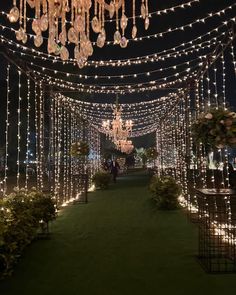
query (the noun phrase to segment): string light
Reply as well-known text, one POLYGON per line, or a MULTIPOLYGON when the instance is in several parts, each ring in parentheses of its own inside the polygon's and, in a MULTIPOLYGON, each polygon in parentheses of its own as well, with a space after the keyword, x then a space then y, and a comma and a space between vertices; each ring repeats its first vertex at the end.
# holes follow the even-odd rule
POLYGON ((42 81, 40 81, 39 84, 39 127, 39 165, 39 180, 40 190, 43 190, 44 188, 44 180, 43 182, 44 174, 44 169, 43 165, 44 161, 44 98, 42 86, 42 81))
POLYGON ((20 187, 20 152, 21 134, 21 99, 22 101, 21 94, 21 71, 18 71, 18 105, 17 114, 18 112, 17 121, 17 189, 21 188, 20 187))
MULTIPOLYGON (((157 15, 165 15, 168 13, 172 13, 176 11, 178 9, 184 9, 192 7, 195 4, 200 2, 200 0, 193 0, 182 4, 177 5, 164 9, 156 11, 150 12, 148 13, 149 17, 153 17, 157 15)), ((135 15, 127 17, 127 19, 131 19, 142 18, 142 16, 140 13, 139 15, 135 15)), ((105 23, 107 22, 111 23, 115 21, 117 21, 113 19, 107 19, 106 18, 105 23)), ((8 15, 8 13, 4 11, 0 11, 0 15, 1 14, 7 17, 8 15)), ((30 21, 34 20, 34 18, 26 17, 26 21, 30 21)), ((65 21, 65 23, 70 23, 70 21, 65 21)), ((120 20, 120 19, 121 18, 117 19, 120 20)))
POLYGON ((25 190, 28 191, 29 172, 29 166, 30 144, 30 112, 31 108, 30 101, 31 91, 30 84, 30 80, 31 79, 27 78, 27 117, 26 138, 26 158, 25 160, 26 164, 26 168, 25 175, 26 173, 25 182, 25 190))
MULTIPOLYGON (((214 13, 211 13, 206 16, 202 18, 197 19, 187 24, 177 27, 170 28, 162 32, 157 33, 140 37, 137 37, 133 39, 128 39, 127 37, 127 42, 138 42, 151 39, 154 38, 154 39, 159 38, 171 33, 179 31, 184 31, 188 28, 191 28, 197 24, 201 24, 205 25, 206 20, 211 19, 215 17, 221 17, 221 15, 225 15, 227 11, 232 10, 236 5, 236 4, 233 4, 229 6, 214 13)), ((110 41, 105 41, 104 44, 109 45, 113 45, 114 41, 112 40, 108 40, 110 41)), ((10 30, 16 33, 17 31, 14 29, 10 27, 4 26, 6 30, 7 29, 10 30)), ((28 34, 24 33, 30 38, 36 37, 32 34, 28 34)), ((96 45, 96 42, 92 42, 92 45, 96 45)), ((43 38, 43 39, 48 40, 48 38, 44 37, 43 38)))
POLYGON ((10 104, 10 64, 8 64, 7 67, 7 83, 6 102, 6 120, 5 139, 5 164, 4 175, 4 179, 3 183, 4 185, 3 190, 3 194, 6 195, 7 189, 8 170, 8 164, 9 150, 8 152, 9 144, 9 125, 10 127, 9 120, 10 112, 9 108, 10 104))
MULTIPOLYGON (((58 74, 62 74, 67 76, 65 77, 76 77, 82 79, 96 79, 94 80, 101 79, 113 79, 136 78, 142 76, 148 76, 159 73, 164 74, 165 71, 175 70, 175 72, 179 72, 178 68, 183 66, 188 67, 188 71, 190 71, 190 68, 192 64, 197 64, 195 63, 201 64, 200 60, 201 62, 205 57, 206 59, 206 55, 201 55, 196 58, 192 60, 177 64, 178 65, 171 66, 150 71, 146 72, 140 72, 132 74, 111 75, 94 75, 96 76, 90 75, 86 75, 69 73, 64 71, 53 70, 53 69, 47 67, 43 67, 35 64, 33 62, 27 63, 33 67, 34 67, 38 68, 44 72, 44 71, 48 71, 53 73, 57 75, 58 74)), ((212 43, 211 43, 210 47, 215 45, 218 43, 216 42, 212 43)))
MULTIPOLYGON (((121 60, 99 61, 91 61, 87 63, 87 66, 94 66, 98 67, 109 66, 116 66, 123 67, 121 66, 139 65, 144 63, 153 62, 159 61, 161 57, 171 57, 173 54, 179 57, 180 51, 181 53, 181 48, 187 45, 192 45, 186 49, 182 49, 182 54, 186 54, 186 50, 191 48, 195 48, 196 46, 200 49, 203 44, 198 44, 194 45, 195 42, 201 41, 204 37, 210 36, 214 33, 219 31, 225 26, 235 21, 235 19, 230 19, 225 22, 221 25, 217 27, 209 32, 192 40, 188 42, 184 42, 180 45, 161 52, 135 58, 131 58, 126 60, 121 60), (177 55, 176 55, 176 51, 179 51, 177 55)), ((35 49, 24 46, 14 42, 2 36, 0 36, 1 42, 5 42, 9 45, 13 45, 26 51, 30 51, 32 53, 37 54, 41 61, 43 60, 47 61, 52 60, 54 64, 56 62, 61 62, 64 64, 72 63, 73 65, 75 62, 72 58, 68 61, 64 61, 58 60, 56 56, 46 54, 42 52, 36 51, 35 49)), ((0 29, 5 29, 5 26, 0 25, 0 29)), ((34 58, 38 57, 34 55, 30 56, 34 58)), ((219 36, 223 36, 223 31, 219 36)), ((192 53, 189 50, 188 53, 192 53)))
POLYGON ((35 108, 35 150, 36 168, 36 176, 37 186, 38 190, 40 186, 39 179, 39 144, 38 140, 39 138, 39 134, 38 129, 39 131, 38 113, 39 98, 38 93, 38 84, 35 83, 34 86, 34 92, 35 98, 34 96, 35 108))

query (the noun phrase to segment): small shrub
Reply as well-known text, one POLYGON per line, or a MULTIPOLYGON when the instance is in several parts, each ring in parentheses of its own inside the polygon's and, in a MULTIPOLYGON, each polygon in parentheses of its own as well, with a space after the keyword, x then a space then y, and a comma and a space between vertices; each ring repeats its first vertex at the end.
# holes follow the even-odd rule
POLYGON ((55 204, 50 195, 45 195, 42 193, 35 191, 28 193, 24 190, 16 190, 16 191, 0 201, 0 278, 11 274, 13 268, 22 252, 27 245, 30 244, 37 234, 38 230, 46 224, 47 229, 48 222, 52 220, 56 217, 56 211, 55 204))
POLYGON ((96 173, 95 174, 92 179, 92 180, 94 183, 96 188, 106 189, 108 186, 110 182, 111 178, 110 174, 106 172, 102 172, 100 171, 96 173))
POLYGON ((173 210, 179 208, 178 198, 181 193, 181 189, 180 187, 172 177, 167 176, 163 177, 159 177, 155 175, 156 176, 153 176, 150 183, 149 188, 153 195, 153 197, 156 202, 157 206, 159 209, 168 210, 173 210))

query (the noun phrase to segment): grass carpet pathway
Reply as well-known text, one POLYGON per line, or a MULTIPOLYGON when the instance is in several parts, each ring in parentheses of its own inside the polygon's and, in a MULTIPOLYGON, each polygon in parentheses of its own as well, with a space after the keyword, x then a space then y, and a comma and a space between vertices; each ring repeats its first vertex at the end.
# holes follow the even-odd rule
POLYGON ((182 211, 168 212, 157 211, 152 207, 147 189, 148 177, 136 173, 118 179, 118 183, 107 190, 89 194, 89 203, 85 205, 78 204, 69 206, 64 210, 52 227, 53 233, 51 240, 43 240, 35 242, 27 248, 12 277, 0 283, 0 295, 7 295, 97 295, 151 295, 155 294, 166 295, 172 294, 179 295, 210 294, 219 295, 236 293, 236 275, 206 275, 195 259, 197 248, 197 228, 188 222, 186 216, 182 211))

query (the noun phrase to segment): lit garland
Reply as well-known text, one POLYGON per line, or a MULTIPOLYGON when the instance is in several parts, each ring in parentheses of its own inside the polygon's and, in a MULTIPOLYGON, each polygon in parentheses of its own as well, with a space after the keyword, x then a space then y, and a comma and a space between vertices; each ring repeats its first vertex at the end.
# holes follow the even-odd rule
MULTIPOLYGON (((210 19, 214 17, 224 15, 228 10, 232 10, 236 5, 236 4, 233 4, 229 6, 214 13, 211 13, 209 14, 205 17, 198 19, 194 20, 194 21, 182 26, 178 27, 170 28, 162 32, 161 32, 154 34, 141 37, 136 37, 133 39, 128 39, 127 37, 127 42, 129 42, 134 41, 132 42, 143 41, 149 39, 162 37, 167 34, 179 31, 183 31, 188 28, 192 28, 194 25, 199 24, 204 24, 206 20, 210 19)), ((113 45, 114 41, 105 41, 104 44, 109 45, 113 45)), ((31 38, 34 38, 34 35, 25 33, 25 35, 31 38)), ((16 33, 17 31, 12 28, 8 28, 6 25, 5 28, 7 28, 15 32, 16 33)), ((95 45, 96 43, 97 42, 92 42, 92 45, 95 45)), ((44 37, 43 39, 47 39, 46 40, 48 39, 44 37)))
MULTIPOLYGON (((176 11, 178 9, 185 9, 191 7, 192 7, 192 5, 200 2, 200 0, 192 0, 185 3, 177 5, 164 9, 156 11, 150 12, 149 13, 149 17, 151 17, 157 15, 165 15, 168 13, 172 13, 176 11)), ((143 18, 142 17, 142 15, 140 13, 139 15, 135 15, 127 17, 129 19, 143 18)), ((116 21, 117 20, 109 19, 111 20, 107 19, 106 18, 105 23, 107 22, 111 23, 116 21)), ((0 14, 5 15, 3 16, 8 16, 8 13, 4 11, 0 11, 0 14)), ((26 17, 27 22, 28 21, 32 21, 33 19, 34 18, 26 17)), ((66 21, 66 23, 71 23, 68 21, 66 21)), ((119 19, 120 21, 120 18, 119 19)))
MULTIPOLYGON (((94 33, 98 34, 96 45, 101 48, 107 43, 106 38, 105 19, 106 15, 105 12, 108 11, 111 19, 115 16, 116 22, 116 30, 114 34, 114 44, 118 44, 122 48, 127 48, 128 42, 125 36, 125 32, 129 20, 126 15, 125 8, 126 0, 115 0, 107 4, 104 0, 84 1, 65 0, 49 1, 33 0, 21 0, 18 8, 16 0, 13 0, 13 7, 8 14, 8 18, 11 23, 19 22, 20 27, 16 34, 16 39, 23 42, 24 44, 28 41, 27 26, 27 19, 26 14, 28 6, 26 4, 28 3, 31 9, 35 9, 35 18, 32 22, 32 29, 35 33, 34 40, 35 47, 41 47, 45 38, 42 35, 43 32, 48 32, 48 38, 47 49, 48 53, 59 54, 62 60, 67 60, 69 57, 69 52, 66 46, 70 43, 75 43, 74 55, 80 69, 84 66, 88 58, 93 55, 93 44, 90 39, 90 24, 94 33), (90 20, 92 5, 94 6, 94 15, 91 22, 90 20), (70 11, 70 20, 67 21, 68 14, 70 11), (122 14, 119 21, 119 13, 120 9, 122 14), (67 23, 70 24, 70 28, 68 29, 67 23), (61 20, 61 26, 58 25, 61 20)), ((140 7, 141 13, 145 26, 146 31, 149 26, 149 21, 148 0, 142 0, 140 7)), ((133 21, 132 38, 136 40, 137 28, 134 17, 133 21)), ((133 14, 135 14, 135 7, 133 4, 133 14)), ((135 5, 137 0, 133 0, 135 5)))
MULTIPOLYGON (((188 61, 164 68, 162 68, 145 72, 139 72, 132 74, 111 75, 93 75, 95 76, 90 75, 86 75, 69 73, 64 71, 56 70, 54 70, 50 68, 37 65, 32 62, 26 63, 28 64, 32 67, 34 68, 38 68, 43 71, 47 71, 51 72, 55 74, 62 74, 66 76, 67 77, 76 77, 82 79, 95 79, 93 80, 102 79, 109 79, 107 80, 115 79, 136 78, 141 76, 145 76, 148 77, 154 74, 160 73, 164 75, 164 71, 176 70, 177 74, 179 72, 178 68, 183 66, 188 67, 186 71, 190 71, 191 67, 191 64, 196 64, 196 63, 200 65, 202 64, 201 62, 205 57, 206 59, 206 55, 202 55, 192 60, 188 61)), ((214 46, 219 43, 218 42, 218 41, 211 43, 210 47, 214 46)), ((207 48, 209 48, 208 45, 207 48)), ((203 49, 205 48, 200 48, 203 49)))
MULTIPOLYGON (((149 55, 133 58, 121 60, 99 61, 92 61, 88 62, 88 66, 102 67, 107 66, 112 66, 112 67, 116 66, 120 67, 127 66, 144 64, 156 62, 165 58, 184 56, 193 52, 198 51, 202 48, 204 44, 211 44, 212 41, 216 40, 215 37, 211 40, 205 41, 202 42, 201 40, 205 37, 210 36, 214 33, 219 31, 221 28, 225 27, 235 21, 235 19, 231 19, 226 21, 221 25, 207 33, 188 42, 184 42, 180 45, 173 48, 149 55), (200 41, 200 43, 194 44, 196 41, 200 41), (190 45, 189 48, 185 46, 190 45), (178 51, 178 53, 175 52, 178 51)), ((40 60, 50 61, 50 60, 54 63, 61 62, 65 64, 71 63, 74 64, 73 60, 68 61, 64 61, 58 60, 56 56, 48 55, 42 52, 38 52, 33 48, 29 48, 25 46, 19 44, 2 36, 0 36, 1 41, 8 44, 8 45, 12 45, 25 51, 29 51, 32 53, 28 55, 34 58, 40 58, 40 60), (32 55, 36 53, 38 55, 32 55)), ((4 31, 5 26, 0 25, 0 29, 2 28, 4 31)), ((20 54, 27 55, 21 51, 20 54)), ((221 32, 220 37, 222 36, 224 32, 221 32)))
MULTIPOLYGON (((159 116, 159 113, 163 113, 163 109, 164 105, 167 108, 176 103, 177 98, 173 93, 172 96, 163 97, 158 99, 154 101, 140 103, 130 104, 121 104, 122 108, 123 108, 124 118, 128 120, 134 120, 136 123, 133 130, 140 133, 142 129, 147 130, 146 124, 151 125, 156 125, 156 120, 159 116), (144 105, 154 104, 155 101, 156 106, 157 107, 153 107, 152 114, 150 112, 150 107, 147 108, 147 110, 140 111, 136 108, 143 108, 143 104, 144 105), (128 111, 130 107, 133 111, 128 111)), ((108 105, 109 104, 95 103, 83 102, 66 97, 60 94, 56 94, 54 98, 60 100, 64 107, 68 108, 72 112, 76 112, 80 114, 94 125, 99 128, 100 132, 105 132, 100 123, 108 118, 112 118, 112 110, 110 105, 109 107, 109 111, 105 111, 108 105), (94 106, 94 112, 92 110, 94 106)))
POLYGON ((154 91, 158 89, 170 88, 174 86, 180 88, 176 84, 184 83, 189 79, 193 77, 195 73, 193 69, 200 66, 199 64, 192 69, 191 75, 189 68, 173 75, 155 80, 152 80, 148 82, 132 84, 109 85, 97 85, 85 84, 79 83, 79 84, 67 81, 47 75, 37 71, 32 72, 42 80, 50 85, 59 86, 62 88, 60 91, 62 93, 62 89, 74 90, 79 92, 96 93, 117 94, 134 93, 150 91, 154 91), (169 79, 174 79, 170 82, 169 79), (184 77, 181 79, 182 75, 184 77))

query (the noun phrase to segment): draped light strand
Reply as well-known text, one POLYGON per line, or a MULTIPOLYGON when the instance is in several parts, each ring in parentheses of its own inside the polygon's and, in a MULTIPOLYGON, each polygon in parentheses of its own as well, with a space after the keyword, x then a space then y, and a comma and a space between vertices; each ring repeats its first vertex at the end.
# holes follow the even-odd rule
MULTIPOLYGON (((152 38, 162 37, 166 34, 178 31, 183 31, 187 28, 192 28, 194 24, 199 24, 203 23, 204 24, 206 20, 213 17, 218 16, 224 15, 228 10, 232 10, 236 4, 232 4, 232 5, 225 8, 214 13, 211 13, 207 16, 177 28, 170 28, 166 31, 151 35, 138 38, 137 37, 132 40, 136 41, 140 41, 152 38)), ((53 43, 49 38, 49 49, 50 47, 49 53, 55 53, 59 50, 60 58, 63 60, 68 60, 69 56, 69 50, 65 47, 65 43, 63 40, 61 49, 56 48, 58 47, 53 39, 53 43)), ((86 53, 82 54, 78 52, 79 55, 75 54, 76 62, 81 69, 86 63, 88 56, 92 55, 92 43, 89 43, 89 46, 85 44, 86 53)), ((133 39, 125 39, 125 36, 123 40, 118 29, 114 36, 115 43, 121 44, 121 47, 126 47, 128 42, 133 39)), ((27 33, 22 30, 15 33, 19 36, 18 40, 27 39, 27 33)), ((102 46, 97 45, 102 48, 104 44, 108 45, 113 44, 113 41, 104 41, 105 36, 104 32, 99 34, 104 34, 99 38, 103 38, 102 46)), ((70 42, 77 43, 76 38, 73 34, 73 38, 70 40, 70 36, 69 38, 70 42)), ((127 21, 121 20, 121 24, 126 27, 127 21)), ((41 36, 40 43, 41 44, 37 47, 41 46, 43 37, 40 34, 36 36, 41 36)), ((37 33, 38 29, 35 28, 35 32, 37 33)), ((32 34, 30 37, 36 38, 32 34)), ((73 27, 70 28, 73 29, 73 27)), ((83 44, 80 45, 83 46, 83 44)), ((37 28, 36 24, 35 25, 37 28)))
MULTIPOLYGON (((67 43, 74 43, 74 55, 79 68, 83 68, 88 58, 93 55, 93 46, 97 44, 101 49, 105 44, 112 43, 119 45, 122 48, 126 48, 128 44, 128 40, 125 36, 125 32, 129 20, 125 13, 125 0, 119 1, 111 1, 109 5, 103 0, 86 1, 84 0, 79 1, 69 0, 65 0, 49 1, 47 5, 39 0, 35 0, 33 3, 28 0, 24 0, 20 0, 20 8, 17 7, 17 3, 13 3, 13 7, 8 14, 8 18, 11 23, 15 23, 19 22, 20 28, 15 32, 17 40, 26 43, 29 37, 33 37, 35 46, 40 48, 43 44, 43 40, 47 38, 47 52, 55 55, 59 54, 61 60, 68 60, 69 56, 69 52, 67 48, 67 43), (113 41, 106 41, 106 31, 104 26, 106 14, 108 10, 110 19, 116 16, 116 30, 114 34, 113 41), (27 34, 26 17, 26 9, 27 11, 26 1, 30 4, 30 8, 35 10, 35 18, 32 22, 32 29, 36 35, 27 34), (95 9, 98 7, 99 14, 93 16, 91 23, 91 27, 94 33, 98 34, 96 43, 90 40, 90 19, 92 4, 95 4, 95 9), (69 20, 70 28, 66 25, 66 19, 71 11, 69 20), (43 37, 42 33, 48 31, 48 38, 43 37), (120 20, 118 19, 120 10, 123 12, 120 20), (60 20, 62 22, 60 27, 59 25, 60 20)), ((144 21, 146 31, 149 26, 148 0, 140 4, 141 15, 144 21)), ((132 39, 136 39, 135 35, 132 39)))
MULTIPOLYGON (((193 0, 182 4, 177 5, 164 9, 156 11, 150 12, 149 13, 149 17, 164 15, 175 12, 178 9, 184 9, 192 7, 195 4, 200 2, 200 0, 193 0)), ((143 16, 140 14, 136 15, 135 15, 127 17, 129 19, 135 19, 140 18, 143 16)), ((105 23, 107 22, 111 23, 115 21, 116 20, 111 19, 107 19, 106 18, 105 23)), ((1 14, 5 16, 8 16, 8 13, 4 11, 0 11, 0 15, 1 14)), ((27 16, 26 19, 27 21, 31 21, 35 19, 27 16)), ((68 23, 72 23, 69 21, 65 21, 66 25, 68 23)))
MULTIPOLYGON (((221 25, 208 32, 207 33, 196 38, 190 41, 181 43, 180 45, 160 52, 134 58, 125 59, 121 60, 115 60, 88 61, 86 66, 93 66, 98 67, 110 66, 114 67, 116 66, 120 67, 127 66, 144 64, 156 62, 164 57, 168 58, 171 57, 175 57, 179 56, 181 52, 185 56, 187 52, 189 53, 193 52, 202 48, 203 44, 207 44, 212 42, 211 40, 200 42, 203 38, 210 36, 214 33, 219 32, 223 27, 227 27, 229 23, 235 22, 235 18, 234 20, 227 20, 221 25), (190 45, 189 48, 185 46, 190 45), (190 51, 188 50, 194 48, 190 51), (178 51, 178 54, 175 52, 178 51), (193 43, 198 42, 195 44, 193 43)), ((31 52, 30 56, 34 58, 40 58, 40 60, 50 61, 50 60, 54 63, 61 63, 66 64, 70 63, 74 64, 75 62, 73 59, 69 59, 69 61, 61 61, 58 57, 38 51, 33 48, 28 48, 2 36, 0 36, 1 41, 8 44, 8 45, 12 45, 22 50, 20 54, 24 54, 22 51, 27 51, 31 52), (37 55, 31 55, 35 53, 37 55)), ((5 26, 0 24, 0 29, 5 29, 5 26)), ((224 32, 220 32, 219 37, 221 37, 224 32)), ((212 40, 215 40, 216 36, 212 40)))
MULTIPOLYGON (((48 71, 53 73, 57 75, 58 74, 62 74, 66 76, 67 77, 76 77, 82 79, 92 79, 96 80, 101 79, 107 79, 105 80, 115 79, 136 78, 141 76, 145 76, 148 77, 154 74, 160 73, 164 73, 166 71, 172 70, 176 70, 176 72, 178 72, 178 68, 183 66, 188 67, 188 71, 190 71, 190 68, 192 64, 196 64, 198 62, 199 65, 202 65, 201 61, 205 58, 206 58, 206 55, 201 55, 196 58, 189 61, 188 61, 171 66, 145 72, 139 72, 132 74, 111 75, 86 75, 69 73, 64 71, 56 70, 47 67, 36 65, 35 63, 31 62, 28 63, 30 66, 38 68, 44 72, 44 71, 48 71)), ((210 44, 212 45, 210 46, 214 46, 219 43, 215 42, 210 44)))

